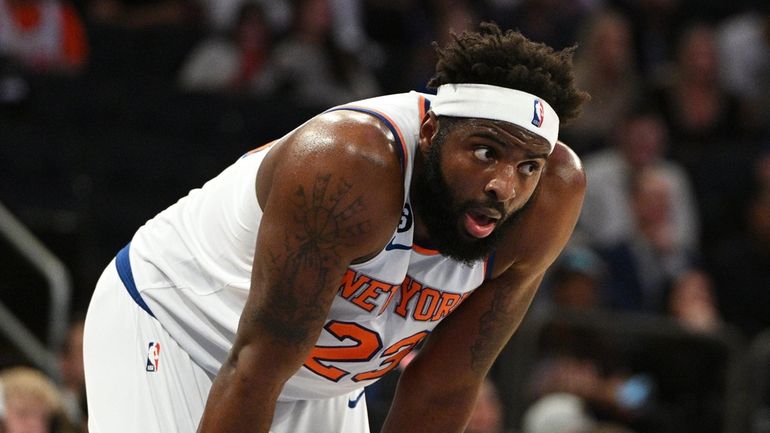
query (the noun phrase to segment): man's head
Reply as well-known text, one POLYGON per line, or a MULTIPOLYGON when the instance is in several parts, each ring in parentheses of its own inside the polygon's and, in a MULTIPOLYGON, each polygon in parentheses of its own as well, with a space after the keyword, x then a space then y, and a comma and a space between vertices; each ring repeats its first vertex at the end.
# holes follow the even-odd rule
POLYGON ((575 88, 572 61, 574 47, 561 51, 555 51, 547 45, 530 41, 519 32, 509 31, 504 32, 493 23, 481 23, 479 32, 464 32, 460 34, 453 34, 453 40, 443 48, 435 46, 438 56, 435 75, 428 81, 428 87, 437 88, 445 84, 471 83, 491 85, 510 89, 514 89, 536 95, 546 101, 552 106, 564 124, 579 114, 580 107, 589 95, 575 88))
POLYGON ((61 372, 63 385, 71 391, 81 394, 85 393, 85 382, 83 360, 83 336, 85 315, 83 314, 73 320, 69 328, 67 338, 59 354, 59 364, 61 372))
POLYGON ((665 122, 656 109, 646 104, 642 104, 629 110, 620 121, 616 128, 615 135, 615 141, 624 159, 633 169, 638 170, 655 162, 662 158, 668 146, 668 130, 665 122))
POLYGON ((51 423, 55 415, 60 408, 60 398, 54 383, 40 371, 25 367, 15 367, 0 373, 0 384, 4 392, 5 413, 4 428, 6 433, 49 433, 51 423))
POLYGON ((433 100, 431 110, 424 120, 420 133, 420 157, 417 174, 413 180, 412 196, 417 216, 425 227, 431 242, 445 255, 468 262, 483 258, 491 252, 504 230, 527 205, 535 194, 548 157, 557 139, 559 121, 566 122, 575 117, 587 95, 574 87, 572 69, 572 49, 557 52, 545 45, 530 41, 516 31, 502 32, 495 24, 483 23, 480 32, 454 33, 452 42, 437 50, 439 57, 435 75, 427 85, 438 88, 438 94, 433 100))

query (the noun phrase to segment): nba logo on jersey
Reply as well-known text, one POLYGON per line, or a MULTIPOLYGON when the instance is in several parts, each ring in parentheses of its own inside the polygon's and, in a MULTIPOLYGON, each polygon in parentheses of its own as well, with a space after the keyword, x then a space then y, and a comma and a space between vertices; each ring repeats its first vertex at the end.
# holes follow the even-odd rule
POLYGON ((158 370, 159 362, 160 348, 160 344, 156 342, 150 342, 148 348, 146 364, 146 372, 155 372, 158 370))
POLYGON ((535 98, 534 103, 534 109, 533 118, 531 122, 535 127, 541 127, 544 119, 544 106, 541 100, 535 98))

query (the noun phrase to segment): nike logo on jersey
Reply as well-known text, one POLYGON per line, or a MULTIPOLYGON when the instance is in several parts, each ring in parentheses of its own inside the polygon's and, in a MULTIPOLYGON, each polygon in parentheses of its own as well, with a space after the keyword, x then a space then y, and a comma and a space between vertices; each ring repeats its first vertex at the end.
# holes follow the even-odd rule
POLYGON ((365 391, 361 391, 358 396, 354 399, 349 399, 348 403, 348 407, 352 409, 356 407, 360 400, 364 395, 365 393, 365 391))

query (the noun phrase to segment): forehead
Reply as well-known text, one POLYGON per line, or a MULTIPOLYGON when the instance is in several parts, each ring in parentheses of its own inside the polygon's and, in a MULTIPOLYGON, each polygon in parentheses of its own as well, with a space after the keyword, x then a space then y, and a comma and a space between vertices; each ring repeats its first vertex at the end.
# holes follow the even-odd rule
POLYGON ((548 152, 550 145, 545 138, 535 134, 524 128, 515 124, 506 121, 475 118, 466 118, 458 126, 460 133, 466 136, 480 136, 499 141, 503 144, 511 145, 522 148, 528 151, 541 152, 548 152))

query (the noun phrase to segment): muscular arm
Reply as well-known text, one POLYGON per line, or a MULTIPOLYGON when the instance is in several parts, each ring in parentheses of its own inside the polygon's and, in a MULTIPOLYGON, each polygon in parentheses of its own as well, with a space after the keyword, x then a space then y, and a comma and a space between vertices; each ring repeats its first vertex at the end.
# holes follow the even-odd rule
POLYGON ((264 211, 258 234, 253 265, 251 289, 241 316, 234 344, 212 387, 199 429, 199 433, 256 432, 264 433, 269 431, 276 400, 284 384, 301 366, 314 346, 345 270, 352 261, 382 248, 395 228, 400 216, 402 192, 398 160, 388 149, 387 136, 367 119, 363 120, 344 114, 335 114, 309 123, 277 146, 265 162, 269 168, 260 172, 258 182, 269 182, 269 188, 260 187, 259 192, 264 211), (367 173, 366 177, 356 175, 357 170, 367 173))
POLYGON ((441 433, 462 432, 472 411, 479 388, 494 361, 522 320, 548 267, 556 259, 571 235, 579 214, 585 188, 585 178, 578 159, 565 145, 559 144, 551 156, 538 193, 531 206, 507 235, 496 257, 496 278, 483 284, 456 310, 436 328, 421 352, 407 368, 400 379, 396 396, 382 431, 386 433, 441 433))

